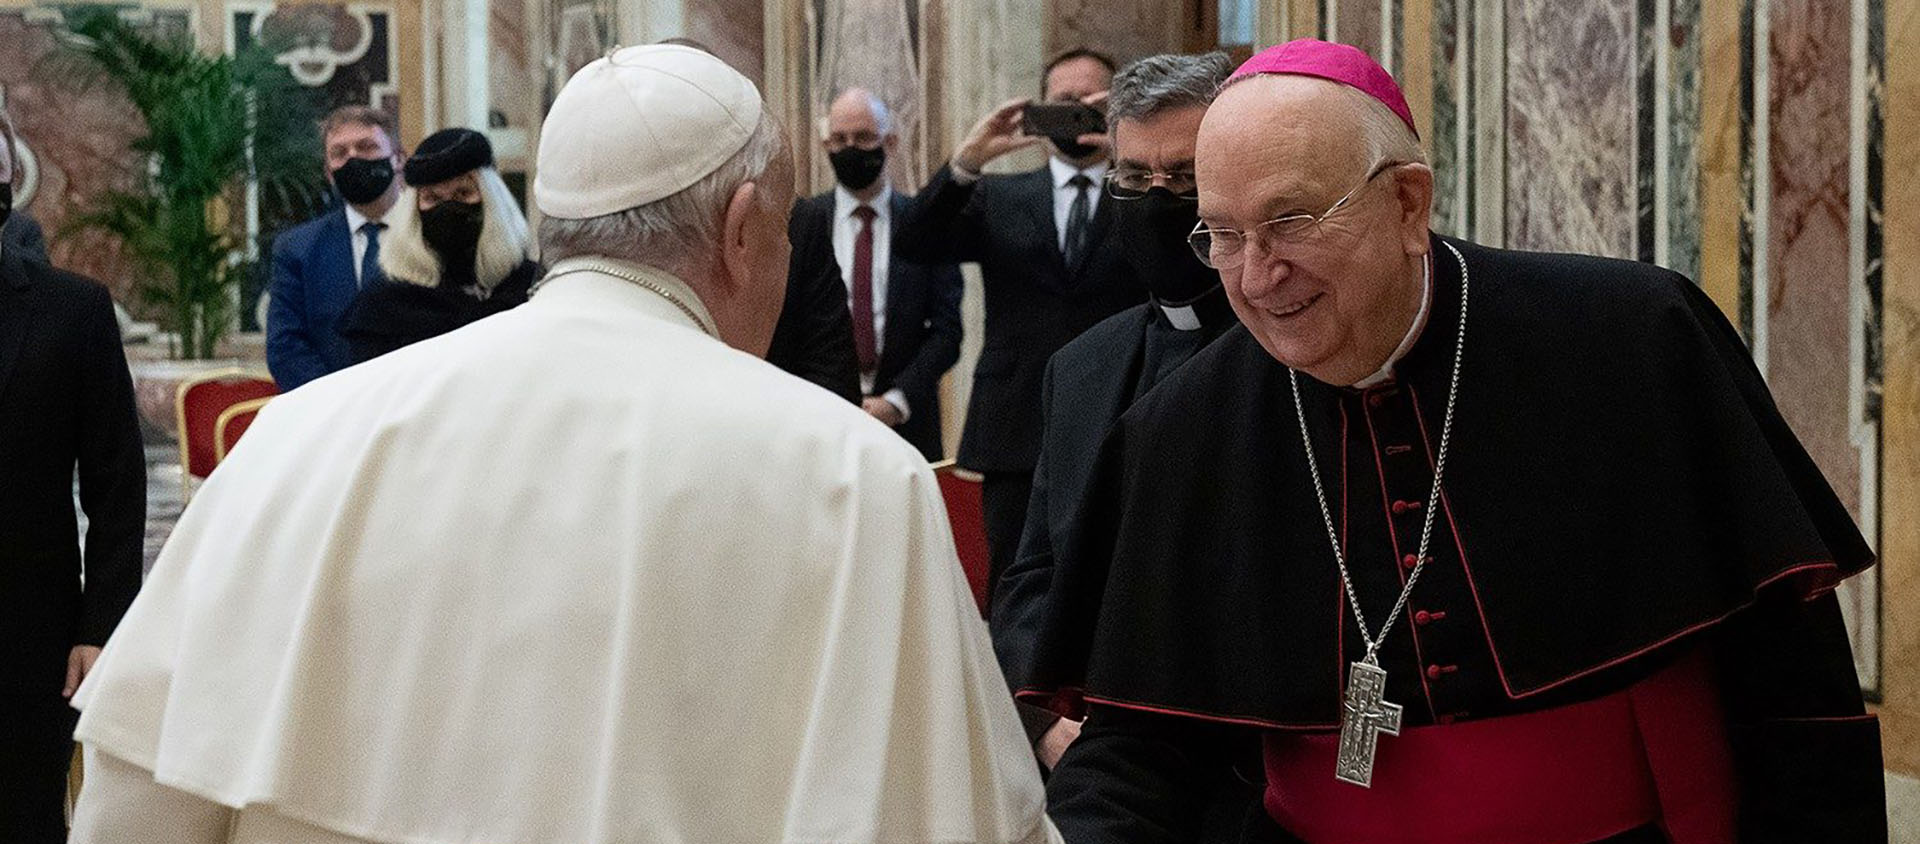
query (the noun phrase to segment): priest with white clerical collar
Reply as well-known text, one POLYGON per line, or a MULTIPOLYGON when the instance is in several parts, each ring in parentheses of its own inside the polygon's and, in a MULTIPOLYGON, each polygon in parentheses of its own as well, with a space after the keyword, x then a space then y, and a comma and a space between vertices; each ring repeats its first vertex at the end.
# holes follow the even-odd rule
POLYGON ((1250 839, 1340 844, 1879 844, 1888 840, 1878 723, 1864 708, 1834 587, 1873 563, 1873 553, 1780 414, 1740 339, 1712 302, 1684 277, 1644 263, 1496 250, 1428 232, 1432 184, 1403 94, 1385 71, 1355 48, 1304 39, 1265 50, 1241 67, 1207 111, 1198 139, 1196 253, 1218 271, 1243 326, 1230 331, 1135 404, 1113 428, 1058 557, 1026 698, 1088 720, 1048 783, 1050 810, 1068 842, 1190 842, 1208 761, 1259 748, 1267 780, 1250 839))
POLYGON ((527 304, 315 381, 273 401, 188 507, 136 603, 76 698, 87 771, 74 842, 342 844, 534 844, 538 842, 859 842, 863 844, 1042 844, 1059 838, 1043 814, 1041 784, 957 558, 934 477, 918 452, 861 410, 762 361, 785 294, 793 168, 780 131, 753 84, 713 56, 683 46, 620 49, 580 70, 561 91, 543 128, 534 193, 543 254, 552 267, 527 304))

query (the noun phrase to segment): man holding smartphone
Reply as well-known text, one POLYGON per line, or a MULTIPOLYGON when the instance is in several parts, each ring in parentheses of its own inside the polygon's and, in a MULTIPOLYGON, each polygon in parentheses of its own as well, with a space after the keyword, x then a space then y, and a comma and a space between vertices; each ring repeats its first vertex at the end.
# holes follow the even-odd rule
POLYGON ((905 259, 922 263, 979 262, 984 279, 986 325, 957 463, 984 475, 985 525, 991 552, 989 591, 1012 559, 1021 536, 1040 439, 1042 378, 1048 358, 1063 345, 1106 317, 1147 300, 1147 291, 1119 248, 1100 189, 1111 155, 1103 117, 1086 113, 1103 105, 1115 66, 1111 59, 1093 50, 1077 49, 1060 54, 1046 65, 1042 106, 1023 98, 1005 103, 977 123, 946 166, 936 173, 901 218, 893 249, 905 259), (1044 142, 1052 153, 1046 167, 1009 175, 981 175, 984 167, 1004 155, 1044 142))

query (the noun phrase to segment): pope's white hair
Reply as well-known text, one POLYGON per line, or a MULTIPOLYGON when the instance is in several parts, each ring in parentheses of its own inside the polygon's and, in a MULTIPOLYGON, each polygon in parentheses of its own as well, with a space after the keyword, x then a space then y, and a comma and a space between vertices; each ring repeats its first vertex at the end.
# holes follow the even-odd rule
MULTIPOLYGON (((508 276, 529 257, 531 238, 526 221, 516 201, 494 167, 481 167, 474 172, 482 200, 483 224, 475 258, 475 277, 482 289, 490 289, 508 276)), ((427 246, 421 231, 416 189, 410 187, 403 190, 393 209, 384 220, 389 230, 381 242, 380 267, 388 279, 432 287, 439 284, 442 269, 437 255, 427 246)))
MULTIPOLYGON (((743 147, 711 173, 678 192, 654 202, 601 216, 577 219, 542 218, 538 234, 542 260, 549 266, 569 257, 596 256, 628 260, 670 270, 705 261, 718 250, 726 209, 737 189, 746 182, 761 180, 786 146, 780 126, 769 110, 763 108, 759 123, 743 147)), ((761 202, 771 204, 773 192, 760 190, 761 202)), ((770 209, 785 214, 786 208, 770 209)))

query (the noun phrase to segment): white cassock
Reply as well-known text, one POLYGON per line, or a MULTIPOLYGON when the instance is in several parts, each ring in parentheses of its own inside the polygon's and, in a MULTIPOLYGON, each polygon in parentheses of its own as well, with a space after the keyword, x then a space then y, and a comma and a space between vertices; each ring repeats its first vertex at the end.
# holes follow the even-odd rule
POLYGON ((639 285, 562 265, 530 304, 315 382, 275 400, 187 509, 144 589, 78 696, 79 734, 100 773, 81 800, 78 840, 176 840, 531 844, 535 842, 874 842, 1056 842, 1033 760, 958 564, 934 478, 914 449, 855 407, 703 333, 710 319, 685 285, 660 272, 621 264, 691 304, 693 316, 639 285), (200 820, 128 830, 128 807, 158 802, 200 820))

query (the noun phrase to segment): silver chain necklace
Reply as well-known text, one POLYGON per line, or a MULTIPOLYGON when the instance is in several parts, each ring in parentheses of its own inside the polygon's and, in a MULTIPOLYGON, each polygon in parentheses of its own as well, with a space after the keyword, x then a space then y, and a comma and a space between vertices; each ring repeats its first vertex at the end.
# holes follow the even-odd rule
POLYGON ((659 284, 610 264, 583 261, 567 269, 551 273, 531 287, 527 295, 532 298, 546 283, 561 276, 590 271, 610 276, 637 286, 664 299, 676 307, 704 333, 718 339, 718 334, 696 311, 672 291, 659 284))
POLYGON ((1364 658, 1352 664, 1344 700, 1335 779, 1364 787, 1370 787, 1379 732, 1398 736, 1403 707, 1383 700, 1387 672, 1378 665, 1378 651, 1403 610, 1428 559, 1429 544, 1441 490, 1461 372, 1467 315, 1469 273, 1463 255, 1450 244, 1442 243, 1459 263, 1461 274, 1461 306, 1455 353, 1439 448, 1434 460, 1434 477, 1428 500, 1415 564, 1378 635, 1371 637, 1331 514, 1308 429, 1296 372, 1289 367, 1289 378, 1307 460, 1320 509, 1347 598, 1366 648, 1364 658))

